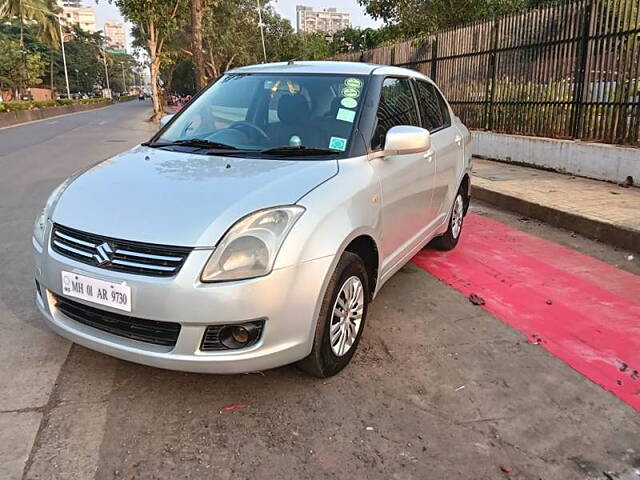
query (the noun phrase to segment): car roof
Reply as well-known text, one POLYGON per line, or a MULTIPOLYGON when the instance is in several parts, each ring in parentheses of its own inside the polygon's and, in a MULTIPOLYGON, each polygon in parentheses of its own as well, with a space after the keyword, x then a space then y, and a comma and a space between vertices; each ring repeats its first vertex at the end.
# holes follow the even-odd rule
POLYGON ((353 62, 329 61, 292 61, 286 62, 259 64, 241 67, 229 71, 228 73, 275 73, 273 74, 293 73, 310 74, 308 73, 328 74, 369 75, 367 74, 384 75, 398 75, 415 77, 420 78, 427 78, 426 76, 413 70, 397 67, 365 63, 353 62))

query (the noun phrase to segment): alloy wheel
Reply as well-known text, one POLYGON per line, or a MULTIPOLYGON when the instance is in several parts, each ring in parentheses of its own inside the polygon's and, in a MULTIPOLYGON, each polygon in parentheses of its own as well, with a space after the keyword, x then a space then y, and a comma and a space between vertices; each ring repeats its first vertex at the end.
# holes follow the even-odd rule
POLYGON ((451 231, 453 238, 457 239, 461 232, 462 224, 464 213, 464 203, 461 195, 458 194, 455 200, 452 214, 451 227, 451 231))
POLYGON ((364 308, 364 291, 362 283, 359 277, 355 276, 350 276, 343 284, 336 298, 333 309, 329 333, 331 349, 336 356, 340 357, 346 354, 354 344, 360 330, 364 308))

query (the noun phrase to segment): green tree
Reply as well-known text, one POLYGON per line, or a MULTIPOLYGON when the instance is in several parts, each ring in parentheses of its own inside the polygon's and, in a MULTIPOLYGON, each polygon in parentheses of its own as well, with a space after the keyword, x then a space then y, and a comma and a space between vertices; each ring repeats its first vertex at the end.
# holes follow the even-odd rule
POLYGON ((157 121, 164 115, 160 94, 158 80, 163 61, 165 45, 180 29, 186 14, 186 5, 185 0, 111 0, 116 4, 125 18, 134 24, 133 32, 135 39, 135 44, 145 48, 150 60, 149 65, 151 78, 152 98, 154 111, 153 120, 157 121))
POLYGON ((0 86, 13 89, 17 93, 18 88, 24 83, 31 85, 36 85, 41 83, 44 72, 44 63, 39 53, 28 53, 23 57, 19 41, 0 37, 0 86))
POLYGON ((439 30, 480 20, 503 14, 515 12, 538 6, 554 0, 358 0, 359 4, 365 7, 367 13, 375 19, 380 19, 392 26, 396 36, 402 38, 409 38, 432 33, 439 30))
MULTIPOLYGON (((111 89, 117 92, 123 93, 136 83, 135 73, 141 68, 134 56, 126 53, 117 53, 107 52, 107 65, 109 73, 109 82, 111 89)), ((100 68, 103 73, 104 69, 102 64, 100 68)), ((102 85, 106 87, 106 82, 102 85)))
POLYGON ((389 27, 383 27, 378 29, 368 28, 363 29, 350 27, 336 33, 332 39, 332 45, 334 53, 343 53, 356 52, 375 48, 387 42, 393 41, 393 33, 389 27))
MULTIPOLYGON (((233 66, 262 62, 263 57, 256 0, 207 0, 203 6, 202 29, 202 40, 205 74, 205 83, 217 77, 233 66)), ((268 5, 263 5, 262 10, 262 17, 268 61, 276 61, 289 57, 294 51, 296 44, 293 40, 293 30, 289 21, 281 17, 268 5)), ((178 61, 188 55, 194 65, 193 44, 190 40, 192 33, 188 29, 184 34, 175 36, 169 49, 177 53, 172 57, 178 61)), ((196 71, 196 81, 198 76, 196 71)))
MULTIPOLYGON (((65 48, 66 57, 70 88, 71 92, 90 92, 94 90, 95 85, 100 83, 103 76, 103 67, 100 61, 100 46, 103 40, 100 33, 90 33, 77 28, 72 28, 71 35, 66 35, 65 48)), ((56 70, 58 74, 56 78, 56 84, 62 87, 64 84, 64 75, 63 70, 62 59, 60 56, 57 60, 57 65, 56 70)))
MULTIPOLYGON (((43 38, 49 37, 54 38, 58 35, 51 32, 55 30, 56 21, 53 13, 57 6, 52 0, 0 0, 0 18, 10 20, 17 19, 19 23, 19 47, 23 63, 23 67, 20 71, 26 75, 29 69, 27 65, 29 55, 25 46, 25 34, 26 22, 34 22, 39 26, 39 30, 43 38)), ((30 83, 28 78, 24 77, 19 82, 19 90, 22 91, 25 83, 30 83)))

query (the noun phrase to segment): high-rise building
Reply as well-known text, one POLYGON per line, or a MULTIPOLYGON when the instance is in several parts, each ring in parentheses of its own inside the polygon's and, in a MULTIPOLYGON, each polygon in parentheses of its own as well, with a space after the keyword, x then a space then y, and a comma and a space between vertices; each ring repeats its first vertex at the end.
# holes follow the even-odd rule
POLYGON ((300 5, 296 5, 296 11, 297 15, 296 20, 298 32, 319 32, 334 33, 350 26, 350 13, 338 12, 336 8, 328 8, 321 11, 314 11, 311 7, 300 5))
POLYGON ((124 51, 126 48, 126 34, 124 24, 123 22, 112 20, 107 20, 104 24, 103 32, 105 37, 107 47, 114 50, 120 50, 124 51))
POLYGON ((81 0, 74 0, 66 1, 58 0, 58 4, 62 9, 61 19, 68 25, 77 25, 83 30, 94 34, 97 30, 95 20, 95 16, 93 8, 89 7, 83 7, 81 0))

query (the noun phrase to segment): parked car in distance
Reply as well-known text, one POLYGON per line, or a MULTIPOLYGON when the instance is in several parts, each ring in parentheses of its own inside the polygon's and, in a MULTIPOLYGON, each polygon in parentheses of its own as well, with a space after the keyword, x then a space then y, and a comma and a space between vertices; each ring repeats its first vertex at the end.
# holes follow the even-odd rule
POLYGON ((321 378, 335 374, 351 361, 365 326, 368 307, 385 282, 428 243, 445 250, 456 247, 470 200, 470 133, 455 115, 434 83, 421 73, 394 67, 342 62, 292 62, 244 67, 228 72, 202 92, 184 109, 163 121, 161 129, 149 141, 70 177, 53 192, 35 223, 33 238, 37 306, 53 329, 76 343, 123 359, 157 367, 194 372, 233 373, 262 370, 296 362, 304 370, 321 378))

